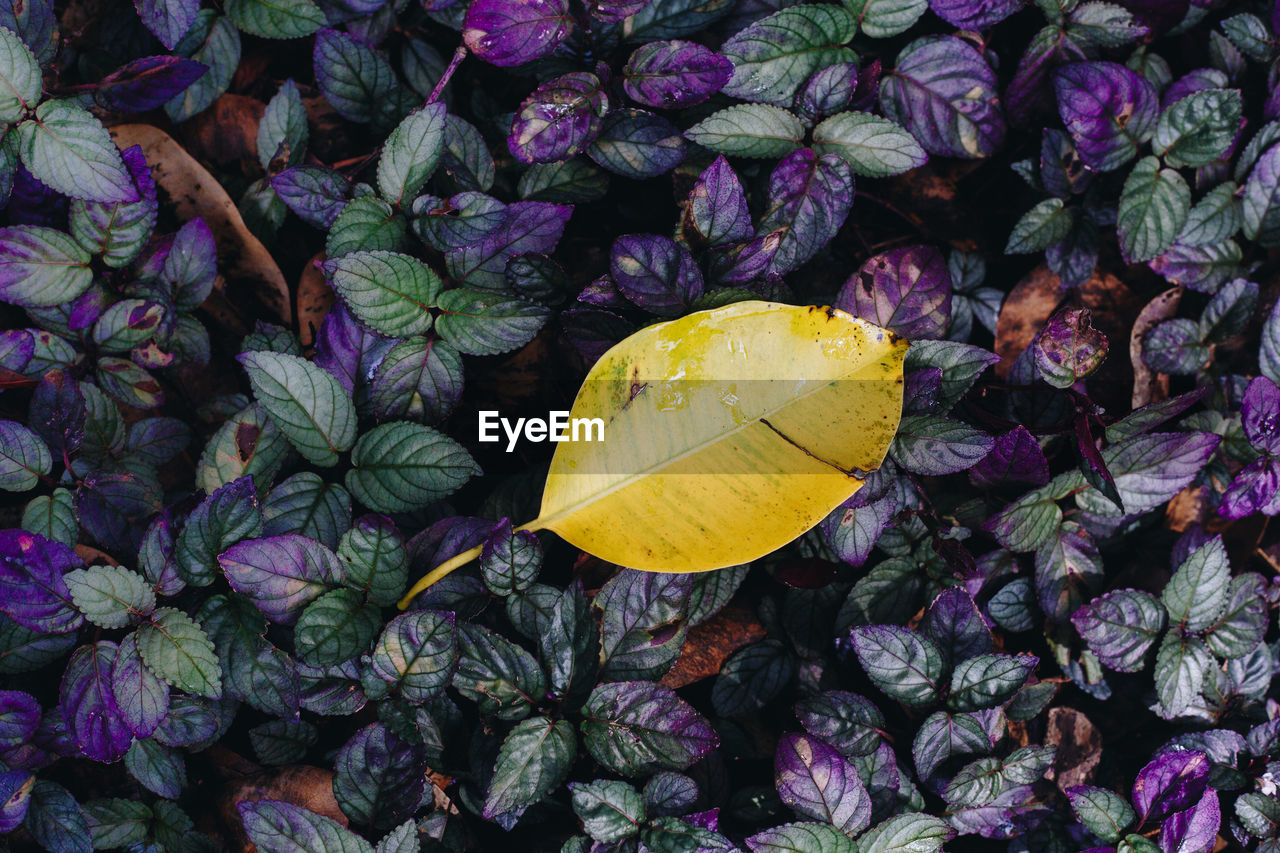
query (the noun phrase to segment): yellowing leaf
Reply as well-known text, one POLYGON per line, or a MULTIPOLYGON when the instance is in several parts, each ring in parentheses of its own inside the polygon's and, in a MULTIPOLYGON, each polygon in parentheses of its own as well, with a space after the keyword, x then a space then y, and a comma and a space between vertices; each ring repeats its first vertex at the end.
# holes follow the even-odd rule
MULTIPOLYGON (((858 490, 866 473, 881 464, 901 417, 905 339, 836 309, 743 302, 644 328, 604 354, 589 373, 571 409, 570 420, 600 418, 604 441, 575 440, 558 444, 549 471, 539 518, 520 529, 553 531, 576 546, 610 562, 642 570, 680 572, 714 570, 763 557, 805 532, 858 490)), ((401 602, 403 608, 424 588, 479 554, 479 547, 446 561, 418 582, 401 602)))

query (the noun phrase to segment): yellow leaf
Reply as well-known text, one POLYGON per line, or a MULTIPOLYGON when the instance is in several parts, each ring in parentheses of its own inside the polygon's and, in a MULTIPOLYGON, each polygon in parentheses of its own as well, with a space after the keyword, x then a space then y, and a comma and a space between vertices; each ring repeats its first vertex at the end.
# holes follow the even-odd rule
MULTIPOLYGON (((592 367, 574 403, 569 420, 601 418, 604 441, 568 441, 558 444, 550 467, 539 517, 520 529, 553 531, 574 545, 605 560, 635 569, 676 572, 713 570, 758 559, 797 538, 858 490, 866 473, 882 464, 901 417, 905 339, 836 309, 742 302, 644 328, 612 348, 592 367)), ((403 608, 427 586, 479 554, 479 547, 453 557, 422 578, 400 603, 403 608)))

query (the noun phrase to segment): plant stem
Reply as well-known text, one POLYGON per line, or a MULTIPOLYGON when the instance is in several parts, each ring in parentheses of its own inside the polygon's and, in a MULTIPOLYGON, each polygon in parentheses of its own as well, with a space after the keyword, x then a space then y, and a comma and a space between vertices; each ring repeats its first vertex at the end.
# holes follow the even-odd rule
POLYGON ((428 104, 434 103, 439 98, 447 84, 461 63, 468 53, 467 48, 463 45, 459 45, 455 51, 451 60, 440 78, 435 85, 426 102, 428 104))

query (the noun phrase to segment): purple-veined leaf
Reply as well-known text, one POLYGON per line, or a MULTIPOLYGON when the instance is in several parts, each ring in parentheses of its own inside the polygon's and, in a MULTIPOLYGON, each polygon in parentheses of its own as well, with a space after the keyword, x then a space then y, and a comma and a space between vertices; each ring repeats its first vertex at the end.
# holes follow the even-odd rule
POLYGON ((623 70, 623 86, 626 94, 639 103, 654 108, 680 109, 701 103, 723 88, 733 74, 734 66, 726 57, 697 43, 673 40, 652 42, 641 46, 630 57, 623 70))
POLYGON ((102 79, 93 90, 96 103, 105 109, 127 113, 138 113, 158 108, 184 90, 208 71, 206 66, 192 59, 172 55, 144 57, 131 61, 102 79))
POLYGON ((782 239, 771 263, 773 270, 781 275, 790 272, 815 256, 837 233, 844 223, 852 206, 854 194, 854 177, 848 162, 834 154, 819 155, 811 149, 803 148, 789 154, 781 160, 771 175, 769 183, 769 205, 759 225, 761 231, 782 232, 782 239))
POLYGON ((1026 4, 1026 0, 929 0, 929 6, 934 13, 958 29, 975 31, 984 30, 1003 20, 1016 12, 1026 4))
POLYGON ((1155 89, 1144 77, 1122 65, 1109 62, 1079 62, 1064 66, 1055 72, 1053 79, 1059 114, 1071 135, 1084 162, 1097 171, 1113 171, 1137 155, 1139 145, 1150 137, 1155 127, 1158 105, 1155 89))
POLYGON ((21 530, 0 531, 0 611, 19 624, 41 633, 64 633, 74 630, 82 624, 83 618, 74 605, 63 577, 66 572, 83 566, 82 561, 70 547, 21 530))
POLYGON ((1158 818, 1190 808, 1200 800, 1206 790, 1211 762, 1203 752, 1192 750, 1166 752, 1156 757, 1139 772, 1133 784, 1132 801, 1140 820, 1144 822, 1150 818, 1158 818))
POLYGON ((1009 432, 997 437, 992 451, 968 473, 976 486, 989 486, 1011 482, 1020 482, 1043 487, 1050 479, 1049 465, 1042 448, 1025 426, 1019 425, 1009 432))
POLYGON ((1161 853, 1211 853, 1215 848, 1221 823, 1221 816, 1218 792, 1208 788, 1195 806, 1172 815, 1162 823, 1160 835, 1161 853))
POLYGON ((508 135, 508 146, 515 157, 524 163, 550 163, 569 159, 584 150, 599 135, 602 119, 608 108, 608 98, 595 74, 574 72, 553 79, 535 89, 524 101, 517 112, 508 135))
POLYGON ((284 624, 292 624, 306 604, 318 597, 330 586, 340 583, 342 575, 341 564, 333 553, 318 542, 296 534, 286 534, 280 536, 243 541, 234 545, 219 556, 218 561, 233 588, 253 601, 268 619, 284 624))
POLYGON ((687 144, 679 129, 667 119, 657 114, 635 109, 617 109, 604 118, 599 135, 587 151, 591 159, 611 172, 636 180, 654 177, 674 169, 685 160, 687 144))
POLYGON ((912 42, 899 53, 896 68, 884 76, 880 85, 880 97, 886 116, 906 128, 927 151, 938 156, 973 158, 989 156, 1002 145, 1006 129, 994 73, 981 52, 969 42, 953 36, 929 36, 912 42))
POLYGON ((952 298, 951 278, 944 257, 936 247, 920 245, 896 249, 871 257, 843 286, 835 302, 836 307, 890 329, 909 338, 941 338, 949 322, 952 298))
POLYGON ((1153 646, 1167 622, 1166 612, 1157 598, 1146 592, 1132 589, 1121 589, 1111 591, 1083 606, 1070 617, 1072 623, 1093 652, 1105 666, 1119 672, 1136 672, 1142 668, 1146 653, 1153 646))
POLYGON ((199 10, 199 0, 134 0, 136 9, 143 23, 167 49, 172 50, 186 33, 195 19, 199 10))
POLYGON ((61 682, 60 702, 69 735, 87 757, 103 762, 119 761, 128 750, 134 736, 126 724, 112 691, 111 672, 117 653, 117 644, 106 640, 79 647, 69 660, 61 682))
POLYGON ((463 40, 469 50, 484 61, 500 66, 519 65, 548 55, 568 36, 572 23, 567 0, 475 0, 469 5, 463 25, 463 40))
POLYGON ((782 800, 802 817, 828 822, 850 836, 855 835, 869 825, 873 804, 854 765, 835 749, 822 741, 805 735, 787 734, 779 741, 775 756, 775 783, 782 800))
POLYGON ((754 233, 747 201, 739 178, 725 158, 719 155, 701 174, 690 193, 682 224, 684 237, 688 239, 695 237, 709 246, 718 246, 750 239, 754 233))

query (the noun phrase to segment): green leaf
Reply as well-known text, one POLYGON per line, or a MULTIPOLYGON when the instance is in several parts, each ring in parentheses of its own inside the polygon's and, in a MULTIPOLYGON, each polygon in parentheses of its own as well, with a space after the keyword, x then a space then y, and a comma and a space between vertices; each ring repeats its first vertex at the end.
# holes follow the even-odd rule
POLYGON ((864 112, 843 112, 825 119, 813 130, 813 147, 819 154, 834 153, 845 159, 856 174, 869 177, 884 177, 900 174, 924 164, 928 158, 924 150, 909 132, 891 120, 864 112))
POLYGON ((890 450, 893 460, 911 472, 934 476, 967 470, 982 460, 992 448, 994 441, 990 436, 964 422, 937 415, 909 415, 902 418, 890 450))
POLYGON ((77 569, 67 573, 64 578, 74 603, 91 623, 105 629, 123 628, 138 618, 148 615, 155 609, 156 600, 154 591, 141 575, 126 568, 103 565, 97 565, 84 569, 77 569))
POLYGON ((452 679, 452 686, 464 696, 479 705, 481 713, 495 715, 502 719, 516 720, 526 717, 546 692, 546 678, 538 662, 529 652, 497 633, 471 623, 459 623, 457 627, 458 651, 458 667, 452 679))
POLYGON ((1190 190, 1182 176, 1172 169, 1161 169, 1159 159, 1149 155, 1138 162, 1126 180, 1121 194, 1117 216, 1117 234, 1123 254, 1130 263, 1152 260, 1171 246, 1186 223, 1191 201, 1190 190))
POLYGON ((272 172, 272 164, 280 157, 280 166, 294 166, 303 162, 309 135, 306 110, 296 84, 291 80, 286 80, 268 104, 258 128, 256 140, 256 149, 260 165, 268 172, 272 172))
POLYGON ((163 108, 173 122, 182 122, 207 108, 228 89, 236 71, 240 67, 241 43, 239 31, 229 19, 212 9, 202 9, 178 44, 173 49, 173 53, 194 59, 205 65, 209 70, 183 91, 174 96, 163 108))
POLYGON ((404 539, 388 519, 372 515, 357 519, 350 530, 343 534, 336 552, 344 567, 343 584, 364 592, 372 604, 385 607, 395 603, 403 592, 408 573, 408 555, 404 539))
POLYGON ((275 423, 258 404, 251 404, 226 420, 205 446, 196 470, 196 486, 210 494, 222 486, 244 476, 252 476, 257 487, 264 491, 289 452, 289 442, 275 423))
POLYGON ((1214 664, 1212 655, 1202 640, 1194 637, 1184 637, 1176 631, 1170 631, 1166 635, 1157 652, 1154 674, 1156 691, 1161 704, 1160 715, 1166 719, 1173 719, 1182 715, 1201 699, 1201 693, 1206 674, 1214 664))
POLYGON ((326 274, 352 314, 374 331, 389 337, 406 337, 425 333, 433 325, 430 310, 441 293, 441 278, 424 263, 408 255, 385 251, 358 251, 327 262, 324 266, 326 274))
POLYGON ((584 829, 593 840, 602 843, 615 842, 635 835, 647 817, 644 801, 634 787, 624 781, 608 780, 599 780, 589 783, 570 783, 573 811, 583 823, 584 829))
POLYGON ((1229 659, 1242 657, 1248 654, 1263 640, 1267 626, 1267 601, 1265 593, 1265 583, 1257 573, 1247 573, 1232 578, 1228 591, 1226 607, 1205 636, 1209 648, 1218 656, 1229 659))
POLYGON ((356 437, 356 413, 350 395, 334 376, 316 365, 296 356, 265 352, 252 352, 239 355, 239 360, 248 374, 255 398, 298 451, 312 463, 324 467, 331 467, 338 463, 338 453, 351 447, 356 437))
POLYGON ((108 353, 126 353, 156 335, 165 313, 164 305, 143 299, 123 299, 109 307, 102 313, 93 327, 92 336, 99 349, 108 353))
POLYGON ((1163 112, 1158 120, 1151 148, 1172 168, 1205 166, 1224 156, 1239 130, 1243 109, 1242 95, 1238 90, 1210 89, 1195 92, 1176 101, 1163 112))
POLYGON ((220 488, 205 498, 190 514, 178 538, 175 552, 177 573, 187 582, 199 586, 208 586, 218 575, 217 557, 233 545, 243 540, 260 536, 263 529, 263 520, 251 478, 242 478, 220 488))
POLYGON ((386 626, 374 647, 371 657, 372 670, 381 678, 399 690, 401 696, 411 703, 421 703, 441 694, 451 681, 457 659, 457 648, 454 635, 454 617, 452 613, 427 610, 419 610, 395 616, 386 626))
POLYGON ((349 660, 367 649, 382 625, 380 612, 377 607, 363 603, 361 593, 351 589, 336 589, 324 594, 306 607, 295 627, 295 647, 302 662, 313 667, 331 666, 349 660))
POLYGON ((260 853, 373 853, 372 845, 331 818, 319 815, 294 804, 275 800, 258 800, 238 803, 238 807, 247 836, 260 853))
POLYGON ((1236 801, 1234 807, 1235 814, 1241 825, 1252 835, 1263 839, 1274 838, 1280 835, 1280 802, 1275 797, 1252 792, 1241 795, 1236 801))
POLYGON ((143 625, 137 631, 138 650, 148 668, 172 686, 191 694, 217 699, 221 694, 221 669, 212 642, 199 624, 183 611, 168 607, 156 609, 150 622, 143 625))
POLYGON ((1073 209, 1065 207, 1063 200, 1058 198, 1049 198, 1038 203, 1015 224, 1005 248, 1005 254, 1023 254, 1041 251, 1063 240, 1070 232, 1075 220, 1075 214, 1073 209))
POLYGON ((754 853, 856 853, 855 843, 846 835, 830 825, 812 822, 798 822, 775 827, 756 834, 746 839, 747 847, 754 853))
POLYGON ((657 853, 689 853, 694 850, 700 853, 730 853, 734 848, 730 841, 718 833, 672 816, 663 816, 652 820, 649 825, 641 830, 639 842, 641 850, 657 853))
POLYGON ((333 222, 326 239, 325 254, 331 261, 349 253, 359 251, 394 251, 401 248, 408 227, 404 217, 396 213, 390 204, 372 195, 367 195, 348 201, 333 222))
POLYGON ((143 787, 159 796, 171 799, 177 799, 187 784, 186 766, 180 751, 149 738, 134 740, 124 759, 125 768, 143 787))
POLYGON ((226 13, 241 31, 268 39, 293 39, 310 35, 325 25, 326 18, 320 8, 310 0, 227 0, 224 6, 226 13))
POLYGON ((497 293, 465 288, 456 288, 441 293, 435 304, 441 313, 436 322, 437 330, 441 337, 462 353, 473 355, 493 355, 508 352, 523 346, 533 339, 549 318, 551 312, 545 307, 497 293))
POLYGON ((43 79, 36 57, 18 35, 6 28, 0 26, 0 125, 16 123, 24 113, 35 105, 43 90, 43 79))
POLYGON ((671 689, 655 682, 632 681, 628 682, 606 682, 596 686, 583 707, 581 729, 587 749, 594 758, 610 771, 627 776, 647 775, 658 769, 684 770, 718 745, 718 737, 707 721, 671 689))
POLYGON ((269 720, 249 730, 248 735, 258 761, 264 764, 272 765, 295 764, 301 762, 310 747, 314 745, 318 738, 318 730, 310 723, 300 720, 281 720, 269 720))
POLYGON ((1105 842, 1116 843, 1136 817, 1134 810, 1123 797, 1107 789, 1085 785, 1079 785, 1066 790, 1072 809, 1083 825, 1105 842))
POLYGON ((470 454, 457 442, 432 428, 407 422, 394 422, 378 426, 361 436, 351 455, 352 468, 346 475, 346 485, 355 497, 371 509, 383 513, 415 511, 454 492, 480 471, 470 454))
POLYGON ((1243 222, 1242 206, 1236 196, 1239 187, 1229 181, 1210 190, 1191 209, 1186 224, 1176 241, 1183 246, 1204 247, 1216 247, 1233 237, 1241 229, 1243 222))
POLYGON ((928 0, 844 0, 844 4, 855 16, 862 32, 872 38, 886 38, 898 35, 909 29, 928 10, 928 0))
POLYGON ((407 116, 387 138, 377 168, 377 184, 383 198, 395 205, 402 205, 415 197, 435 170, 443 154, 446 120, 446 111, 444 103, 434 103, 425 106, 407 116))
POLYGON ((763 104, 739 104, 720 110, 687 130, 684 135, 691 141, 724 155, 752 158, 780 158, 799 147, 804 137, 804 127, 798 118, 786 110, 763 104))
POLYGON ((945 822, 936 817, 921 813, 905 813, 889 818, 868 831, 858 840, 857 853, 937 853, 948 840, 956 834, 945 822))
POLYGON ((375 853, 421 853, 421 843, 416 822, 410 819, 394 829, 379 841, 375 849, 375 853))
POLYGON ((0 228, 0 276, 11 284, 0 287, 0 300, 24 307, 50 307, 68 303, 83 293, 92 284, 93 274, 89 266, 91 255, 69 235, 48 227, 32 225, 20 225, 0 228))
POLYGON ((71 198, 105 203, 138 201, 140 197, 137 189, 106 129, 99 120, 86 110, 67 101, 47 100, 38 107, 34 118, 22 122, 17 129, 19 150, 22 162, 33 175, 48 187, 71 198))
POLYGON ((483 817, 492 819, 515 812, 517 816, 526 808, 554 791, 566 778, 576 755, 576 741, 573 725, 566 720, 554 721, 544 717, 534 717, 518 723, 506 737, 499 751, 483 808, 483 817))
POLYGON ((919 634, 903 627, 883 625, 856 627, 852 630, 853 645, 860 664, 874 683, 889 697, 912 706, 931 705, 939 699, 946 666, 942 653, 931 641, 919 634))
POLYGON ((27 814, 23 825, 41 849, 58 853, 90 853, 92 848, 87 820, 83 810, 69 791, 58 783, 38 778, 32 789, 28 801, 27 814))
POLYGON ((490 591, 497 595, 507 596, 528 588, 537 577, 542 563, 542 549, 535 535, 526 531, 513 533, 510 523, 506 522, 492 533, 483 548, 479 562, 482 578, 490 591))
POLYGON ((127 847, 145 842, 153 813, 150 807, 136 800, 108 798, 85 802, 84 807, 95 850, 108 850, 127 847))
POLYGON ((330 549, 336 548, 342 535, 351 525, 352 502, 349 493, 339 483, 326 483, 316 472, 304 471, 284 480, 276 486, 262 503, 263 535, 268 536, 297 533, 319 541, 330 549))
POLYGON ((1209 629, 1225 610, 1230 582, 1230 565, 1225 547, 1220 536, 1215 536, 1188 556, 1175 572, 1161 595, 1161 599, 1169 615, 1169 623, 1189 632, 1198 633, 1209 629))
POLYGON ((784 106, 790 105, 799 86, 821 67, 843 62, 855 62, 858 56, 843 45, 852 39, 857 29, 856 19, 841 7, 828 5, 799 5, 782 10, 756 21, 738 32, 721 46, 720 52, 733 63, 734 73, 723 89, 724 94, 745 100, 784 106))
POLYGON ((21 524, 23 529, 70 546, 75 544, 78 538, 79 528, 75 514, 73 495, 67 488, 57 488, 49 495, 43 495, 33 498, 24 509, 21 524))
POLYGON ((48 474, 52 468, 52 456, 44 441, 35 433, 25 426, 14 421, 0 420, 0 489, 12 492, 25 492, 37 486, 41 476, 48 474))
POLYGON ((975 656, 958 664, 952 677, 948 704, 956 710, 965 711, 975 711, 997 706, 1009 699, 1020 689, 1034 670, 1039 661, 1035 656, 1021 655, 1016 656, 988 654, 975 656))

